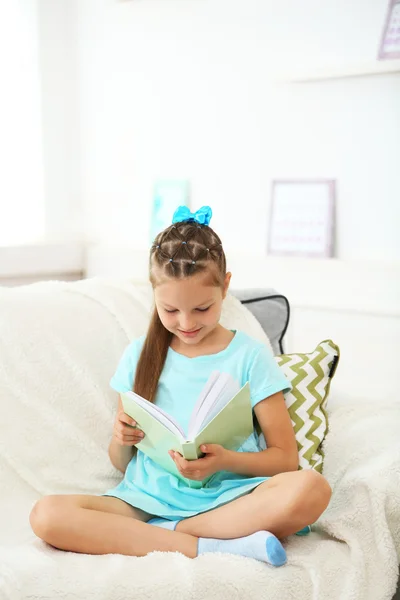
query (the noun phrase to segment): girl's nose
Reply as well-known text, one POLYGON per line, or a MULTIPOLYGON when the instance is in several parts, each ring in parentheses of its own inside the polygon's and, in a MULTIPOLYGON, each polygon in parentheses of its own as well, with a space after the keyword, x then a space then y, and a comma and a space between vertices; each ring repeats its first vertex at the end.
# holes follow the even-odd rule
POLYGON ((182 317, 180 321, 180 329, 184 330, 185 331, 191 331, 196 329, 196 324, 193 318, 187 317, 182 317))

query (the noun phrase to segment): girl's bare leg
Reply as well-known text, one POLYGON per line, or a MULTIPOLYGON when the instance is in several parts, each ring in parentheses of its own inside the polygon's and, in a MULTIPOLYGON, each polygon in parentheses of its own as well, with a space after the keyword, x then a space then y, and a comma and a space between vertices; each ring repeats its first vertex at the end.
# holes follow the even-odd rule
POLYGON ((177 524, 176 531, 200 537, 227 539, 246 536, 260 530, 265 530, 270 532, 280 539, 286 537, 315 522, 328 506, 331 495, 331 488, 323 476, 312 470, 282 473, 261 484, 250 493, 218 508, 181 521, 177 524))
POLYGON ((216 509, 181 521, 178 525, 176 532, 146 524, 152 516, 132 507, 117 498, 80 495, 43 497, 33 508, 30 518, 32 528, 36 535, 48 543, 60 549, 89 554, 103 554, 114 553, 137 556, 143 556, 154 550, 179 552, 191 558, 197 556, 198 537, 230 539, 249 535, 260 530, 270 531, 280 538, 287 536, 314 522, 327 507, 331 494, 330 486, 323 477, 311 470, 280 474, 261 484, 251 493, 216 509))
POLYGON ((197 538, 191 535, 165 530, 145 523, 153 516, 135 508, 116 498, 102 496, 80 495, 53 495, 44 497, 37 502, 30 515, 31 527, 37 536, 58 549, 90 554, 107 554, 112 553, 136 556, 143 556, 154 550, 167 551, 176 551, 193 558, 197 555, 197 538))

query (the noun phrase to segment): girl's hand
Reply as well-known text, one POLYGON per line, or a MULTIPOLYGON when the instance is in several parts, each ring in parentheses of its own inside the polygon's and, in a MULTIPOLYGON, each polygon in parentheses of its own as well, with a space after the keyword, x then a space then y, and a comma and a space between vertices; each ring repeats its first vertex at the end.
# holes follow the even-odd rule
POLYGON ((123 446, 132 446, 140 442, 144 438, 144 434, 139 428, 135 428, 136 422, 123 411, 119 411, 116 418, 113 431, 113 436, 117 443, 123 446))
POLYGON ((228 451, 223 446, 216 444, 208 444, 200 446, 201 451, 205 453, 205 457, 190 461, 183 458, 179 452, 173 450, 169 450, 169 454, 174 461, 180 473, 186 478, 200 481, 217 472, 224 469, 225 458, 228 451))

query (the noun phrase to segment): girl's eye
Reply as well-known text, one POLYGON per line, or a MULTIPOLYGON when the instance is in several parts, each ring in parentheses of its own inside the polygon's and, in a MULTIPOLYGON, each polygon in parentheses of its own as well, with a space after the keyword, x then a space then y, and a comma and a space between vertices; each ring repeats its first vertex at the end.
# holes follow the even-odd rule
MULTIPOLYGON (((177 309, 170 310, 166 309, 164 309, 165 311, 166 312, 170 314, 178 312, 177 309)), ((205 312, 209 310, 210 306, 208 307, 203 309, 197 308, 196 310, 200 312, 205 312)))

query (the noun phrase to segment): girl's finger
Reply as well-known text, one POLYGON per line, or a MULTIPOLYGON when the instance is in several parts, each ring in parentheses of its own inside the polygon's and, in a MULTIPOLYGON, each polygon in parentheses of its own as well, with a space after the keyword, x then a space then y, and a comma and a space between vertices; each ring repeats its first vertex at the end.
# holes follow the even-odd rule
POLYGON ((129 436, 133 436, 135 437, 143 435, 145 433, 141 430, 139 429, 125 428, 125 427, 120 430, 123 435, 129 436))
POLYGON ((143 434, 142 430, 135 428, 130 427, 125 425, 119 425, 121 426, 117 426, 117 430, 118 430, 124 435, 132 435, 130 436, 140 435, 142 432, 143 434))
POLYGON ((115 432, 115 437, 120 440, 123 441, 138 443, 139 442, 144 438, 144 434, 142 435, 137 434, 135 435, 125 435, 118 431, 115 432))
POLYGON ((123 423, 129 426, 133 427, 137 424, 135 420, 130 417, 125 413, 122 412, 118 414, 118 420, 123 423))

